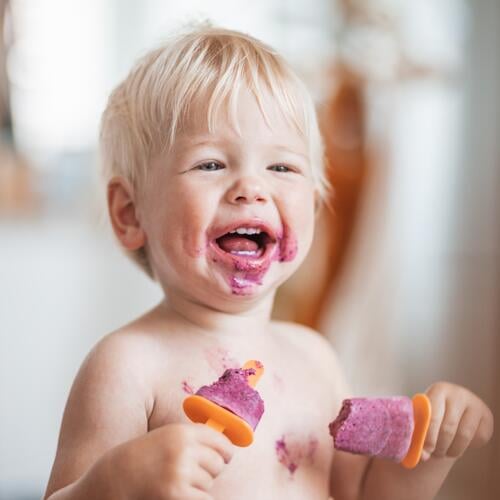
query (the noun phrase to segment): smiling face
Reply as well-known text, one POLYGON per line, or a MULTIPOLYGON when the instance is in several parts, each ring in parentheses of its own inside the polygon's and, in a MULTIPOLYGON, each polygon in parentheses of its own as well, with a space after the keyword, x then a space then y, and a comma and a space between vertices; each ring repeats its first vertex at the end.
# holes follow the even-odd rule
MULTIPOLYGON (((145 235, 148 258, 157 278, 167 293, 179 293, 219 310, 234 310, 243 304, 252 304, 271 293, 295 271, 306 255, 311 245, 314 223, 314 187, 306 139, 283 117, 268 95, 263 98, 268 124, 252 94, 245 90, 238 95, 233 120, 229 120, 225 109, 218 112, 215 129, 210 134, 205 120, 196 121, 192 114, 190 122, 178 136, 171 151, 154 159, 151 166, 151 173, 139 203, 139 219, 145 235)), ((197 116, 206 116, 198 108, 197 116)))

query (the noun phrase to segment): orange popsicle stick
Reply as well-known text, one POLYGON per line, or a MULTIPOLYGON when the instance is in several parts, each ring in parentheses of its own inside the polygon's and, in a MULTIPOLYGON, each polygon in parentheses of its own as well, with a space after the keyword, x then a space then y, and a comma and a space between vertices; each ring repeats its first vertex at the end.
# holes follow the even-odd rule
POLYGON ((410 469, 416 467, 420 460, 426 435, 430 424, 431 416, 431 406, 429 398, 424 394, 416 394, 412 399, 414 415, 414 429, 409 450, 406 456, 401 463, 405 468, 410 469))
POLYGON ((262 363, 256 360, 249 360, 244 364, 243 369, 254 369, 256 373, 247 377, 248 384, 253 388, 255 387, 264 372, 264 367, 262 363))
POLYGON ((243 419, 226 409, 201 396, 195 395, 191 395, 184 400, 183 407, 185 413, 193 422, 205 424, 219 432, 223 432, 236 446, 245 447, 250 445, 253 441, 253 431, 249 424, 243 419))
MULTIPOLYGON (((186 398, 183 403, 183 408, 185 413, 193 422, 206 424, 219 432, 223 432, 236 446, 245 447, 250 445, 253 441, 253 430, 247 422, 243 419, 226 409, 201 396, 195 395, 191 395, 186 398)), ((249 385, 254 387, 262 375, 264 370, 263 366, 260 362, 253 360, 248 360, 243 367, 244 369, 253 368, 256 373, 247 378, 249 385)))

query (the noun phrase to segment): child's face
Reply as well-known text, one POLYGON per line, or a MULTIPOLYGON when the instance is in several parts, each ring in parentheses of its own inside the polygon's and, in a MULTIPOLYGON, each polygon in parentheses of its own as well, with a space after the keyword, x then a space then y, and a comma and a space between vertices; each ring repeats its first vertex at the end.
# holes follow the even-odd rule
MULTIPOLYGON (((236 118, 239 134, 223 110, 218 114, 215 131, 209 135, 205 119, 191 117, 191 124, 178 137, 170 153, 154 159, 140 212, 141 225, 146 234, 148 254, 152 268, 167 293, 179 293, 220 310, 236 310, 229 304, 250 304, 271 293, 292 274, 303 260, 311 245, 314 223, 314 188, 306 141, 280 114, 270 97, 262 99, 272 127, 267 125, 254 97, 246 90, 238 96, 236 118), (243 227, 257 234, 244 234, 243 227)), ((201 110, 197 116, 205 117, 201 110)))

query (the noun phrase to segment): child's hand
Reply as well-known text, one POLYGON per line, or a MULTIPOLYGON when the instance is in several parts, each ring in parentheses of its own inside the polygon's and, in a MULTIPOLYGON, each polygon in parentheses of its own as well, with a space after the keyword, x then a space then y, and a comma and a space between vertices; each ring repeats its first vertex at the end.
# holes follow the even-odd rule
POLYGON ((212 500, 210 493, 214 480, 222 471, 233 455, 233 445, 225 436, 202 424, 170 424, 157 429, 118 447, 110 457, 110 480, 118 483, 118 497, 133 500, 142 500, 146 498, 152 498, 160 500, 212 500))
POLYGON ((430 386, 426 392, 431 402, 432 414, 430 426, 426 438, 421 460, 425 461, 431 457, 460 457, 469 446, 480 447, 489 441, 493 432, 493 416, 491 411, 481 399, 471 392, 460 386, 444 382, 439 382, 430 386))

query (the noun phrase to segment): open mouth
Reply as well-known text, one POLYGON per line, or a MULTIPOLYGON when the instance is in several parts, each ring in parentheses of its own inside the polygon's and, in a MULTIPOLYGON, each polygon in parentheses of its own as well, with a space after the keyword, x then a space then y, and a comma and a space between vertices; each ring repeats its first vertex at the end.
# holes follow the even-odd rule
POLYGON ((224 234, 216 239, 215 242, 221 250, 235 256, 251 259, 255 259, 261 257, 265 252, 268 246, 274 243, 275 239, 267 232, 259 228, 238 228, 224 234))

